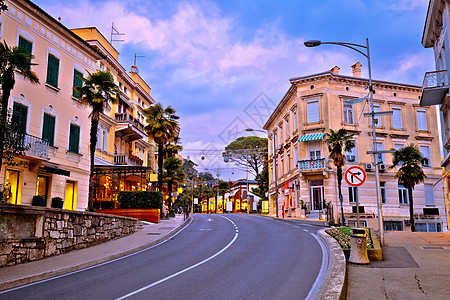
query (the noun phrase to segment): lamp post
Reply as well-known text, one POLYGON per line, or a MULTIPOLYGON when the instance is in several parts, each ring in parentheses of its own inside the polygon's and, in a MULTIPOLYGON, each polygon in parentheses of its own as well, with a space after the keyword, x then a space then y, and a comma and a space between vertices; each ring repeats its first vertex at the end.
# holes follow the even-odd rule
MULTIPOLYGON (((274 173, 275 193, 276 212, 276 216, 278 219, 278 209, 279 211, 278 202, 278 194, 277 175, 277 162, 276 151, 275 138, 275 134, 272 134, 273 138, 273 151, 274 169, 274 173)), ((249 128, 244 129, 248 132, 251 132, 256 131, 265 133, 269 138, 271 134, 268 131, 255 129, 249 128)))
MULTIPOLYGON (((372 137, 373 141, 372 146, 372 151, 369 151, 368 154, 373 154, 373 159, 375 167, 375 175, 376 191, 378 214, 378 221, 381 240, 382 245, 384 245, 384 232, 382 214, 382 208, 380 198, 380 193, 379 174, 377 154, 388 152, 386 151, 377 151, 375 126, 376 124, 375 115, 380 114, 385 114, 388 112, 380 112, 376 113, 374 110, 373 101, 373 90, 371 74, 371 67, 369 47, 369 41, 366 37, 366 46, 358 44, 343 42, 325 42, 314 40, 307 41, 303 44, 307 47, 315 47, 324 44, 331 44, 343 46, 351 49, 361 54, 367 58, 368 64, 369 86, 370 108, 370 113, 372 126, 372 137), (365 53, 359 49, 365 49, 367 53, 365 53)), ((359 225, 357 223, 357 228, 359 225)))

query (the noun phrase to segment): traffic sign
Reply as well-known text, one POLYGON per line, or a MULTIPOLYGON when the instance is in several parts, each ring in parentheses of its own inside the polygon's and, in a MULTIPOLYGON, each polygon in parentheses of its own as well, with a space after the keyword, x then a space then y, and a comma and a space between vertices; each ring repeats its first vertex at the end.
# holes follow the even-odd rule
POLYGON ((346 170, 344 178, 349 185, 352 186, 356 187, 361 185, 365 182, 366 178, 366 173, 364 169, 358 166, 351 166, 346 170))

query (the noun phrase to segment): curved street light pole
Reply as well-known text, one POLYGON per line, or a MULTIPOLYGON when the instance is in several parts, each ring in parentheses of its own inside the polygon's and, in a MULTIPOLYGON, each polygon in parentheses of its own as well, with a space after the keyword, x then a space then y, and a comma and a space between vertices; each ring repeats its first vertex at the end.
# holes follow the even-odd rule
POLYGON ((276 214, 277 219, 278 217, 278 209, 279 211, 278 202, 278 194, 277 175, 277 162, 276 151, 275 138, 275 134, 272 134, 267 131, 263 130, 254 129, 250 128, 246 128, 245 131, 250 132, 256 131, 265 133, 268 137, 273 136, 273 140, 272 142, 273 146, 273 150, 274 170, 274 176, 275 190, 275 194, 276 214))
MULTIPOLYGON (((373 90, 371 72, 371 65, 369 47, 369 41, 366 37, 366 46, 358 44, 342 42, 325 42, 314 40, 307 41, 303 44, 307 47, 315 47, 324 44, 331 44, 343 46, 351 49, 361 54, 367 58, 368 64, 369 86, 370 108, 371 112, 370 112, 372 124, 372 140, 373 138, 372 148, 373 158, 375 169, 376 192, 378 213, 378 222, 382 245, 384 245, 384 231, 382 213, 382 207, 380 199, 380 191, 379 174, 377 153, 376 136, 375 125, 376 125, 374 108, 373 103, 373 90), (366 49, 366 53, 362 52, 359 48, 366 49)), ((359 225, 357 223, 357 228, 359 225)), ((359 220, 356 221, 359 223, 359 220)))

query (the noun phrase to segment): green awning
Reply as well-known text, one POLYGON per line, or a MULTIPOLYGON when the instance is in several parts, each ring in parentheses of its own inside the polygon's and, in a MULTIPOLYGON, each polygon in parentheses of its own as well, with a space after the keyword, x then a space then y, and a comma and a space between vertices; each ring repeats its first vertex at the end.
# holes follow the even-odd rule
POLYGON ((316 134, 311 134, 300 136, 298 140, 299 142, 303 142, 317 140, 321 140, 325 134, 326 133, 314 133, 316 134))

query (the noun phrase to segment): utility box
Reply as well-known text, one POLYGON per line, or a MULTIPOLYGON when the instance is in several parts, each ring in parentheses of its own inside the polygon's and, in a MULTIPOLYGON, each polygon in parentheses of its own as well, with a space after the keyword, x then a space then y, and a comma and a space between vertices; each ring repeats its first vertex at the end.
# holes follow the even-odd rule
POLYGON ((349 262, 356 264, 369 264, 370 262, 368 258, 367 247, 367 232, 365 228, 352 228, 351 235, 351 248, 350 253, 349 262))

